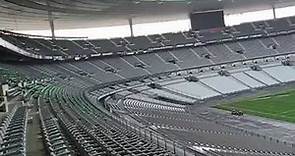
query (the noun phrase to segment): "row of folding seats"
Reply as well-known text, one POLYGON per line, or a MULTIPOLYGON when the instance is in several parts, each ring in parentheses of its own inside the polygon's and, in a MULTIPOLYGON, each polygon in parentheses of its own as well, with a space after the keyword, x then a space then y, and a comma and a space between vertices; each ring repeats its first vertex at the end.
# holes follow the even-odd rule
POLYGON ((1 118, 0 133, 0 142, 4 141, 3 140, 4 135, 7 128, 8 127, 11 120, 17 108, 18 107, 14 107, 11 111, 6 114, 4 114, 1 118))
POLYGON ((25 50, 30 53, 34 54, 38 54, 42 55, 42 53, 39 53, 38 48, 36 45, 32 45, 28 43, 29 38, 22 38, 27 41, 25 41, 25 42, 20 39, 22 39, 21 37, 17 37, 12 35, 8 35, 0 34, 0 37, 4 40, 14 45, 15 46, 16 46, 21 49, 25 50))
MULTIPOLYGON (((151 155, 168 155, 168 152, 159 147, 152 143, 151 143, 143 138, 142 138, 135 134, 131 131, 126 129, 126 128, 112 120, 108 120, 106 121, 102 121, 104 122, 97 125, 96 126, 96 135, 105 140, 105 142, 108 142, 110 147, 115 147, 116 142, 117 142, 117 146, 122 146, 130 152, 135 154, 136 155, 146 154, 151 155), (115 144, 113 140, 111 143, 110 139, 115 140, 115 144), (111 138, 107 137, 105 136, 111 136, 111 138)), ((98 118, 95 120, 99 120, 98 118)))
POLYGON ((56 47, 59 47, 62 52, 67 54, 70 55, 87 55, 93 53, 91 50, 89 53, 89 51, 85 49, 85 50, 80 46, 79 46, 70 40, 47 40, 56 47))
POLYGON ((152 103, 130 99, 126 99, 125 101, 124 99, 124 104, 126 108, 135 109, 149 109, 147 110, 152 109, 162 111, 166 111, 181 112, 185 112, 185 109, 183 108, 176 107, 164 105, 152 103))
POLYGON ((143 154, 150 155, 157 155, 162 156, 166 155, 166 156, 170 155, 168 152, 156 145, 147 141, 143 138, 140 138, 135 134, 130 131, 118 127, 110 126, 112 124, 106 124, 105 127, 95 127, 100 130, 96 131, 95 132, 95 136, 99 138, 105 142, 107 147, 111 148, 116 153, 122 155, 128 155, 133 153, 133 155, 137 155, 138 156, 143 154))
POLYGON ((50 111, 50 107, 43 103, 39 103, 40 107, 40 117, 41 121, 42 131, 43 136, 45 145, 47 150, 50 155, 59 156, 67 156, 72 154, 73 153, 71 149, 70 145, 63 132, 62 131, 62 130, 57 119, 53 115, 50 111))
MULTIPOLYGON (((56 113, 59 119, 64 125, 66 129, 75 141, 82 151, 86 152, 87 154, 94 155, 105 155, 115 152, 109 147, 107 148, 105 144, 100 141, 97 137, 92 134, 91 135, 90 126, 85 127, 78 122, 76 122, 80 120, 85 122, 83 123, 85 124, 92 121, 90 118, 85 119, 86 117, 87 116, 82 114, 81 110, 87 110, 87 106, 83 106, 82 107, 83 103, 74 103, 75 101, 69 96, 60 90, 56 90, 51 92, 54 94, 49 97, 51 97, 51 101, 57 101, 57 103, 51 103, 53 109, 56 113), (72 107, 74 106, 79 106, 78 108, 72 107), (79 105, 76 104, 81 104, 79 105), (66 115, 63 114, 68 114, 66 115)), ((121 152, 125 150, 121 149, 120 149, 121 152)))
MULTIPOLYGON (((79 149, 80 150, 75 152, 82 154, 80 155, 86 154, 91 156, 108 155, 110 154, 109 150, 99 143, 99 142, 91 133, 88 126, 83 125, 79 122, 76 121, 78 121, 80 117, 73 112, 68 108, 64 107, 61 107, 61 105, 52 104, 54 111, 58 112, 58 117, 60 121, 61 121, 65 128, 68 133, 75 142, 79 149), (74 118, 70 118, 69 116, 73 117, 74 118), (63 114, 68 114, 68 116, 67 115, 63 114)), ((64 105, 68 105, 65 103, 60 101, 58 101, 64 105)), ((66 98, 61 98, 64 99, 66 102, 66 98)), ((89 121, 84 121, 87 122, 89 121)))
POLYGON ((153 47, 157 48, 162 46, 161 43, 160 43, 153 41, 149 40, 146 36, 138 36, 136 37, 129 37, 125 38, 125 39, 130 42, 129 43, 128 48, 134 51, 146 50, 147 49, 153 47))
POLYGON ((97 133, 99 133, 100 129, 98 129, 99 125, 97 123, 93 129, 90 123, 101 120, 100 116, 96 116, 97 119, 93 118, 89 118, 86 114, 90 114, 91 113, 86 104, 82 102, 76 102, 77 99, 71 95, 67 94, 64 92, 58 92, 56 96, 55 96, 58 100, 60 105, 53 104, 54 111, 58 112, 59 118, 63 120, 63 123, 69 133, 77 143, 83 151, 90 155, 126 155, 131 154, 119 145, 113 141, 113 139, 108 136, 104 136, 107 139, 103 140, 102 138, 103 136, 98 136, 97 133), (68 114, 68 117, 65 116, 61 114, 68 114), (84 110, 84 114, 80 111, 84 110), (82 121, 84 125, 80 124, 82 121), (80 120, 81 122, 76 122, 80 120), (63 110, 63 113, 60 111, 63 110))
POLYGON ((2 135, 0 143, 0 155, 5 156, 10 156, 17 155, 21 156, 22 155, 26 155, 26 140, 25 135, 26 137, 26 132, 27 112, 26 107, 22 106, 17 108, 11 117, 10 121, 8 124, 4 122, 4 127, 1 135, 2 135))
POLYGON ((236 37, 240 37, 248 35, 264 35, 281 32, 287 31, 294 30, 294 25, 293 25, 288 22, 289 18, 284 18, 280 19, 264 21, 260 21, 251 23, 247 23, 235 26, 234 27, 239 33, 233 35, 236 37))
MULTIPOLYGON (((167 151, 148 141, 140 137, 133 132, 126 129, 126 127, 109 118, 104 115, 99 111, 94 111, 97 109, 91 105, 82 97, 81 92, 74 91, 70 89, 66 91, 68 92, 60 93, 57 97, 61 103, 60 103, 59 107, 62 107, 58 110, 63 110, 67 112, 72 118, 76 118, 78 119, 73 121, 79 120, 84 123, 84 126, 79 125, 79 122, 75 122, 74 126, 68 123, 71 123, 70 119, 66 122, 65 122, 72 135, 77 136, 83 136, 83 138, 92 139, 92 135, 97 141, 91 141, 92 149, 97 151, 92 153, 100 153, 104 150, 112 154, 117 155, 140 155, 144 154, 153 155, 169 155, 167 151), (94 126, 92 129, 90 125, 94 126)), ((60 114, 65 114, 63 113, 57 113, 60 114)), ((80 138, 76 138, 76 140, 80 138)))
POLYGON ((292 26, 290 26, 289 22, 285 19, 275 19, 277 20, 272 20, 266 21, 267 23, 270 27, 270 29, 266 29, 267 33, 273 33, 277 32, 288 31, 294 29, 294 27, 292 26))
POLYGON ((163 43, 167 46, 171 46, 180 45, 187 44, 191 43, 191 44, 196 42, 197 41, 196 38, 190 38, 186 36, 181 32, 179 33, 166 33, 161 35, 164 37, 165 37, 166 41, 163 43))
POLYGON ((34 40, 26 37, 20 37, 9 35, 1 35, 1 38, 20 48, 29 52, 33 54, 39 54, 43 55, 47 53, 45 52, 50 52, 49 48, 48 50, 44 47, 34 43, 34 40))
MULTIPOLYGON (((225 30, 226 29, 219 28, 221 29, 211 30, 206 30, 198 32, 195 36, 197 36, 197 39, 203 43, 205 43, 213 41, 223 40, 233 38, 230 35, 230 33, 226 33, 225 30)), ((233 30, 229 32, 234 32, 233 30)))
POLYGON ((261 30, 257 30, 253 27, 251 23, 244 23, 246 24, 242 24, 234 26, 234 29, 237 31, 233 33, 233 36, 236 37, 241 37, 251 35, 249 36, 254 35, 262 34, 264 32, 261 30))
POLYGON ((106 155, 112 153, 110 152, 109 152, 107 148, 106 148, 97 141, 88 131, 86 127, 76 124, 75 124, 72 122, 69 121, 65 123, 66 125, 67 130, 71 133, 71 135, 75 136, 75 140, 76 139, 78 144, 86 151, 83 151, 89 155, 93 156, 106 155))

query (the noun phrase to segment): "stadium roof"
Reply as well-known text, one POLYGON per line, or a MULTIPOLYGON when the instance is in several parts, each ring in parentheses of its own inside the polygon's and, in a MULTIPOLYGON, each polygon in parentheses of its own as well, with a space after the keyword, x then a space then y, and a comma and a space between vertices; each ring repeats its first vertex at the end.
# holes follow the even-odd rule
POLYGON ((8 30, 26 30, 49 29, 48 18, 48 11, 52 12, 55 23, 55 28, 58 29, 83 28, 98 27, 103 26, 128 24, 128 18, 133 18, 135 23, 154 22, 166 20, 174 20, 187 18, 189 12, 198 11, 206 11, 210 10, 223 9, 227 11, 227 13, 248 11, 249 9, 256 10, 268 9, 274 6, 280 6, 293 5, 295 4, 294 0, 212 0, 0 0, 0 28, 8 30))

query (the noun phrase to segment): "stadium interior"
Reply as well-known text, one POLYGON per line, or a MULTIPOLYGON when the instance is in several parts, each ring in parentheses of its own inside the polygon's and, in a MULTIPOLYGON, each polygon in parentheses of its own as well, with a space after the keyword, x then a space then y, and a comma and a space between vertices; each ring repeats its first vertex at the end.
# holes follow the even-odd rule
POLYGON ((0 156, 7 156, 174 156, 295 156, 295 12, 285 10, 295 10, 295 0, 115 0, 0 0, 0 156), (125 32, 117 31, 118 28, 124 28, 125 32), (145 23, 150 26, 142 27, 145 23), (68 31, 72 34, 63 33, 68 31))

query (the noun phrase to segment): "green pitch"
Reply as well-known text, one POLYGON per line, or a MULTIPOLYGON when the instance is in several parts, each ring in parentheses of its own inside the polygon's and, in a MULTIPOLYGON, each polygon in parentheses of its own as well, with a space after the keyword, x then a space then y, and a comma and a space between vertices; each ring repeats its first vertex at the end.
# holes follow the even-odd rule
POLYGON ((225 110, 231 110, 236 109, 244 112, 244 113, 273 119, 286 121, 295 123, 295 90, 291 90, 293 91, 287 91, 273 94, 256 97, 242 100, 234 102, 223 104, 216 106, 218 108, 225 110))

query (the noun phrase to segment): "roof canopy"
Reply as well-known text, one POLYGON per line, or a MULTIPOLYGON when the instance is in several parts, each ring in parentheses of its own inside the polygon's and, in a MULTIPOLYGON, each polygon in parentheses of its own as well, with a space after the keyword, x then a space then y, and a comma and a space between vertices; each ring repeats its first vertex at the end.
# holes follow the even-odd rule
POLYGON ((49 29, 48 18, 48 11, 52 12, 53 17, 55 21, 55 28, 58 29, 85 28, 128 24, 128 18, 133 18, 133 23, 137 23, 156 22, 166 20, 174 20, 187 18, 190 12, 208 11, 209 10, 224 9, 227 13, 240 12, 251 10, 258 10, 271 8, 273 6, 284 6, 293 4, 295 0, 212 0, 0 0, 0 21, 0 28, 10 30, 28 30, 49 29))

